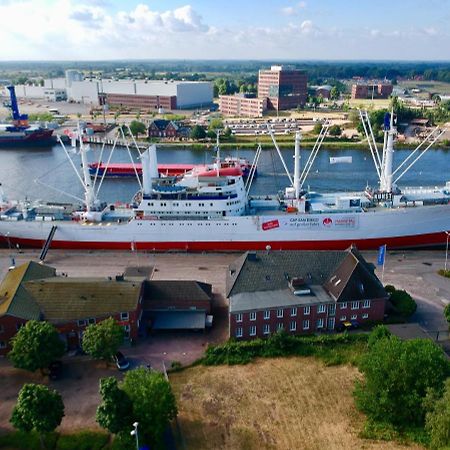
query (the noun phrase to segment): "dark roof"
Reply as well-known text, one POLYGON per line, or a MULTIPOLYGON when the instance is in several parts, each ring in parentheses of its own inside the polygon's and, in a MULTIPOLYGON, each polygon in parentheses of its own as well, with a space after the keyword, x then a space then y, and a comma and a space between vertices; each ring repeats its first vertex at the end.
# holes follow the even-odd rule
POLYGON ((227 296, 230 297, 240 293, 251 293, 255 292, 285 290, 292 278, 299 278, 307 285, 321 285, 328 292, 335 301, 349 301, 353 300, 388 297, 385 291, 375 274, 373 265, 366 262, 356 248, 352 247, 344 251, 294 251, 248 252, 239 258, 230 266, 227 276, 227 296))
POLYGON ((289 280, 296 277, 304 278, 305 282, 309 284, 323 285, 337 267, 345 258, 347 251, 273 251, 267 252, 260 251, 256 252, 247 252, 230 265, 227 277, 227 297, 242 292, 253 292, 267 290, 285 289, 289 280))
POLYGON ((183 301, 188 302, 194 300, 211 300, 212 296, 212 286, 209 284, 196 281, 178 280, 150 280, 152 281, 145 281, 143 307, 145 309, 151 309, 152 301, 183 301))
POLYGON ((128 266, 125 270, 123 276, 124 274, 125 279, 151 279, 153 275, 154 270, 154 266, 128 266))
POLYGON ((8 315, 28 320, 38 320, 40 315, 40 311, 38 306, 29 292, 24 289, 23 284, 28 281, 42 278, 55 277, 56 273, 55 268, 31 261, 21 265, 8 272, 0 285, 0 316, 8 315))
POLYGON ((163 131, 171 124, 177 131, 179 127, 178 127, 177 123, 174 122, 169 120, 163 119, 154 119, 150 124, 150 126, 154 125, 158 130, 163 131))
POLYGON ((97 318, 106 317, 111 314, 136 310, 139 301, 142 283, 134 281, 116 281, 115 279, 73 278, 55 277, 57 278, 43 279, 26 282, 24 287, 32 296, 40 307, 43 319, 55 323, 62 323, 92 317, 97 318))

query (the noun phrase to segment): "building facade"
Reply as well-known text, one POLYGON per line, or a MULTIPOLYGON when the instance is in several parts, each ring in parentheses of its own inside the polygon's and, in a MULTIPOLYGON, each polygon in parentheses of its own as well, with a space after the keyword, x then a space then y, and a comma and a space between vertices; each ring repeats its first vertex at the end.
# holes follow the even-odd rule
POLYGON ((393 91, 393 85, 390 83, 384 83, 357 83, 352 85, 351 94, 351 99, 365 99, 369 98, 380 99, 384 99, 389 98, 393 91))
POLYGON ((307 76, 305 72, 298 70, 289 70, 282 67, 284 66, 272 66, 270 70, 260 70, 258 82, 258 98, 267 98, 267 105, 268 109, 282 110, 295 108, 305 104, 307 97, 307 76))
POLYGON ((177 107, 177 97, 175 96, 142 95, 105 93, 106 103, 112 107, 124 107, 132 109, 142 109, 150 111, 157 110, 161 108, 165 110, 175 110, 177 107))
POLYGON ((250 98, 240 94, 234 95, 219 95, 219 110, 224 116, 231 117, 262 117, 264 112, 267 108, 267 98, 250 98))
POLYGON ((229 336, 241 340, 266 337, 282 329, 293 334, 305 334, 337 330, 340 323, 351 322, 361 324, 367 321, 382 321, 384 317, 385 305, 388 295, 374 273, 373 267, 365 261, 356 249, 352 248, 346 251, 298 252, 257 252, 247 253, 231 266, 227 282, 227 289, 230 302, 229 325, 229 336))

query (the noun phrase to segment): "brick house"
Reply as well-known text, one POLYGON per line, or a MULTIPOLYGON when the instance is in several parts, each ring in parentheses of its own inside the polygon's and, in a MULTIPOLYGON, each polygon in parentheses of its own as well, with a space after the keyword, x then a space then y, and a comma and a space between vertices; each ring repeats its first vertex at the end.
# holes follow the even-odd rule
POLYGON ((69 349, 77 348, 80 344, 82 333, 88 324, 95 323, 110 317, 114 318, 124 327, 126 338, 137 339, 141 319, 142 281, 125 279, 121 276, 114 278, 70 278, 57 276, 54 268, 30 261, 8 272, 0 286, 0 355, 6 355, 11 348, 9 342, 19 328, 29 320, 44 320, 53 324, 59 331, 62 339, 66 342, 69 349))
POLYGON ((212 289, 212 285, 196 281, 182 280, 152 280, 145 282, 143 300, 144 320, 147 325, 153 330, 181 330, 179 329, 204 330, 208 322, 208 317, 211 313, 212 289))
POLYGON ((258 337, 265 337, 281 329, 294 334, 303 334, 335 330, 339 323, 354 320, 360 323, 367 321, 379 321, 383 319, 387 294, 374 272, 373 266, 365 261, 355 248, 350 248, 344 251, 291 251, 269 252, 248 252, 230 266, 227 281, 227 294, 230 303, 229 320, 229 336, 239 339, 250 339, 258 337))
POLYGON ((164 137, 175 138, 181 136, 180 131, 180 127, 175 122, 167 120, 161 119, 157 119, 152 121, 149 125, 148 130, 148 137, 164 137))

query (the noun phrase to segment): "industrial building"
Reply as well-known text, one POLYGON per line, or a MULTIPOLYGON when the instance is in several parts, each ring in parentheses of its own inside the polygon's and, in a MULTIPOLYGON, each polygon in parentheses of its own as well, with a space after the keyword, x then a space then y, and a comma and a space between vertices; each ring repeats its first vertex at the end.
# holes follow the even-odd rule
POLYGON ((104 97, 110 106, 149 110, 162 109, 169 110, 210 106, 213 99, 213 86, 211 82, 203 82, 164 80, 127 80, 95 79, 84 79, 80 71, 68 70, 64 78, 60 78, 44 80, 44 86, 36 86, 20 85, 16 86, 16 95, 20 98, 45 98, 56 101, 65 99, 95 106, 99 105, 99 97, 104 97))

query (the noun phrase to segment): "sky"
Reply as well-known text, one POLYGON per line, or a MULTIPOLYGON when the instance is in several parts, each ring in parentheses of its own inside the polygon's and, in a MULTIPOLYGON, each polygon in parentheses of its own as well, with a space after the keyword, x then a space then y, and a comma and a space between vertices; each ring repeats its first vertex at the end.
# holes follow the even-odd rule
POLYGON ((450 60, 450 0, 265 0, 63 0, 0 0, 0 61, 13 60, 102 60, 125 59, 209 59, 314 60, 450 60))

